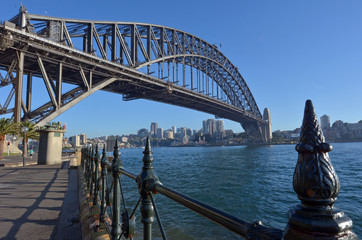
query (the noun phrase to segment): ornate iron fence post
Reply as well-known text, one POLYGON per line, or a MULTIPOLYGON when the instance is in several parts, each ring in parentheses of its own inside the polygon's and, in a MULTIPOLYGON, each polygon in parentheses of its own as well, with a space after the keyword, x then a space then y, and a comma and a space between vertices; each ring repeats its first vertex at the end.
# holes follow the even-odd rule
POLYGON ((295 240, 308 239, 357 239, 357 236, 351 231, 352 225, 352 221, 340 210, 334 207, 333 205, 337 198, 340 188, 340 184, 335 171, 329 159, 328 152, 332 150, 332 146, 324 142, 324 137, 321 130, 311 101, 307 100, 305 108, 304 117, 302 126, 300 142, 296 147, 298 154, 298 159, 293 178, 293 188, 302 202, 289 211, 289 221, 284 233, 284 239, 291 239, 295 240))
POLYGON ((81 152, 81 162, 80 166, 82 167, 82 171, 84 174, 84 158, 85 154, 84 151, 84 147, 82 147, 81 152))
POLYGON ((87 152, 87 150, 84 146, 82 149, 82 170, 84 175, 86 172, 86 164, 87 154, 86 156, 87 152))
POLYGON ((98 181, 99 177, 99 164, 100 156, 98 148, 98 144, 97 143, 95 150, 94 161, 95 165, 94 174, 94 187, 93 202, 93 206, 96 206, 98 201, 98 197, 99 185, 98 181))
POLYGON ((154 220, 155 212, 151 199, 150 192, 156 192, 154 189, 155 184, 161 184, 153 167, 153 158, 149 138, 147 138, 146 144, 144 152, 143 163, 143 167, 141 172, 138 176, 136 180, 137 181, 138 189, 142 199, 141 201, 141 205, 140 209, 142 217, 141 221, 144 225, 144 229, 143 233, 144 237, 143 240, 152 240, 152 224, 154 220))
POLYGON ((91 186, 91 172, 90 174, 91 166, 90 164, 91 160, 91 150, 90 146, 87 150, 87 154, 86 169, 87 167, 86 173, 87 185, 87 189, 89 190, 91 186))
POLYGON ((119 170, 123 168, 123 165, 120 156, 120 152, 118 146, 118 141, 117 139, 115 144, 114 151, 114 158, 112 164, 113 186, 113 204, 112 227, 111 234, 112 240, 118 240, 121 234, 122 229, 121 228, 121 216, 120 212, 121 212, 120 206, 121 202, 120 195, 120 184, 119 182, 120 174, 119 170))
POLYGON ((94 189, 94 163, 95 153, 95 149, 93 145, 91 149, 90 162, 90 172, 89 170, 90 178, 90 195, 93 195, 94 189))
POLYGON ((105 221, 106 210, 107 202, 106 204, 107 184, 107 166, 111 165, 110 164, 108 160, 105 148, 105 145, 104 145, 102 154, 101 165, 101 178, 102 184, 101 191, 101 206, 100 221, 103 222, 105 221))

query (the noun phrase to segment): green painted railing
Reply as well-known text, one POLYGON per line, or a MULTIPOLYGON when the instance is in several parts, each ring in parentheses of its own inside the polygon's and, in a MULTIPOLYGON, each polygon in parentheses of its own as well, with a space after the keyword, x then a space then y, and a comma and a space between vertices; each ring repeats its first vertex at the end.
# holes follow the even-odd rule
POLYGON ((104 147, 101 159, 97 146, 90 148, 82 148, 82 165, 87 188, 93 201, 93 207, 100 207, 99 222, 106 222, 108 211, 111 224, 107 224, 111 239, 132 238, 135 232, 135 213, 139 206, 141 212, 143 227, 143 239, 148 240, 152 239, 152 225, 156 217, 163 239, 167 239, 155 202, 154 194, 161 194, 209 219, 247 239, 359 239, 351 230, 353 222, 340 210, 333 207, 340 188, 338 178, 329 159, 328 152, 332 150, 331 146, 324 142, 324 138, 316 117, 312 103, 309 99, 305 109, 300 142, 296 147, 298 154, 298 160, 293 179, 293 187, 302 203, 289 210, 289 221, 284 231, 265 226, 259 221, 252 223, 246 222, 236 217, 176 191, 163 185, 159 180, 153 166, 153 157, 148 137, 145 147, 143 159, 143 166, 140 174, 136 175, 124 169, 121 159, 117 141, 115 145, 112 164, 109 162, 104 147), (126 208, 123 192, 121 178, 122 174, 136 181, 140 197, 132 211, 126 208), (107 173, 111 173, 113 177, 112 184, 107 183, 107 173))

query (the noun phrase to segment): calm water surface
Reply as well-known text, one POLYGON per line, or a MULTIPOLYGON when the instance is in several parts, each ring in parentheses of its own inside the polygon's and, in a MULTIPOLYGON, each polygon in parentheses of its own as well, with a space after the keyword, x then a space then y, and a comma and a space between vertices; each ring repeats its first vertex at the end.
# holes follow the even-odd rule
MULTIPOLYGON (((292 179, 298 156, 294 145, 273 145, 269 146, 205 147, 165 148, 153 148, 154 166, 161 182, 166 186, 204 202, 249 222, 260 220, 266 225, 281 229, 285 228, 287 221, 287 211, 299 202, 292 186, 292 179)), ((353 220, 355 233, 361 238, 362 226, 362 143, 333 143, 334 150, 328 154, 341 182, 341 190, 335 206, 341 209, 353 220)), ((159 194, 155 196, 157 205, 168 239, 240 239, 240 237, 159 194)), ((126 149, 121 151, 124 168, 136 174, 140 172, 142 164, 142 149, 126 149)), ((133 209, 139 197, 135 182, 123 175, 122 180, 128 206, 133 209)), ((140 222, 141 214, 137 211, 137 235, 134 239, 142 239, 142 226, 140 222)), ((155 239, 161 239, 156 220, 153 226, 156 235, 155 239)))

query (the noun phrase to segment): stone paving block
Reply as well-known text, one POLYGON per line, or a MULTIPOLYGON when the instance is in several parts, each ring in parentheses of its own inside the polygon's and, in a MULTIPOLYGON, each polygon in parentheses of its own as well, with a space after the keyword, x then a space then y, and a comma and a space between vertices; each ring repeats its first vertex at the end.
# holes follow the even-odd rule
POLYGON ((61 165, 44 166, 32 165, 32 166, 9 168, 0 168, 0 239, 54 239, 59 220, 59 216, 62 210, 63 203, 68 186, 68 168, 62 169, 61 165))
POLYGON ((59 210, 40 209, 39 209, 35 209, 27 218, 29 220, 55 220, 55 222, 58 218, 59 212, 59 210))
POLYGON ((27 208, 18 207, 14 208, 11 208, 7 206, 5 206, 0 207, 1 216, 0 219, 0 226, 2 225, 3 221, 7 221, 14 220, 21 218, 21 216, 23 216, 27 210, 27 208))

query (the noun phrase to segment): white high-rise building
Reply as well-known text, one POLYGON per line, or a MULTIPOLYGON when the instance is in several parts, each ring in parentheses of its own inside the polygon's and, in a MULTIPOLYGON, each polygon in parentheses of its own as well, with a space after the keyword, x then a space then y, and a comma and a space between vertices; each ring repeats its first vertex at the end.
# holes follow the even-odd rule
POLYGON ((329 129, 330 127, 330 118, 329 116, 325 114, 326 115, 321 116, 320 118, 320 122, 322 130, 325 129, 329 129))
POLYGON ((224 132, 224 124, 223 120, 216 120, 216 132, 224 132))
POLYGON ((151 135, 151 136, 155 136, 157 133, 158 123, 156 122, 152 122, 150 127, 151 135))
POLYGON ((177 130, 176 126, 172 126, 172 129, 171 127, 173 134, 176 134, 177 130))
POLYGON ((68 138, 69 143, 73 146, 71 147, 75 147, 80 146, 80 136, 78 135, 74 135, 76 136, 72 136, 68 138))
POLYGON ((86 135, 82 133, 82 134, 79 135, 80 139, 80 145, 85 145, 87 143, 87 139, 86 135))

